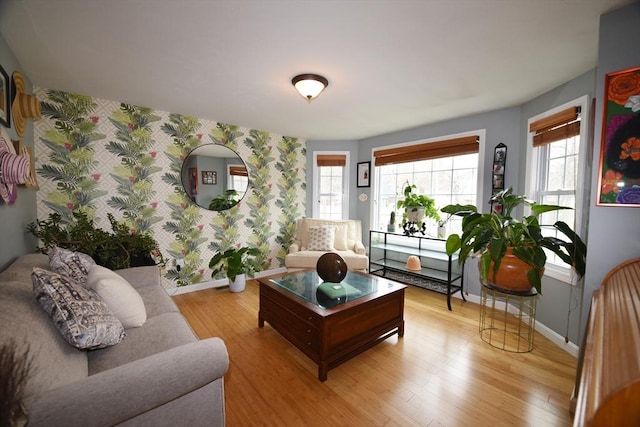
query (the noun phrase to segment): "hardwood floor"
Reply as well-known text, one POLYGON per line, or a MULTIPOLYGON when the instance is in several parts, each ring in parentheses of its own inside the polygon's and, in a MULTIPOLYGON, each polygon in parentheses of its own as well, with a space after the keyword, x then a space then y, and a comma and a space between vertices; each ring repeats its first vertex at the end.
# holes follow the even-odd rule
POLYGON ((452 299, 453 313, 446 310, 446 296, 409 285, 405 300, 405 337, 394 336, 330 371, 326 383, 317 380, 317 366, 267 324, 260 330, 257 325, 259 299, 257 282, 251 280, 243 293, 231 293, 228 288, 204 290, 172 297, 200 338, 219 336, 225 341, 230 357, 230 367, 225 379, 227 426, 570 426, 572 418, 567 408, 575 377, 576 359, 536 332, 534 350, 530 353, 516 354, 495 349, 480 339, 478 331, 479 305, 452 299))

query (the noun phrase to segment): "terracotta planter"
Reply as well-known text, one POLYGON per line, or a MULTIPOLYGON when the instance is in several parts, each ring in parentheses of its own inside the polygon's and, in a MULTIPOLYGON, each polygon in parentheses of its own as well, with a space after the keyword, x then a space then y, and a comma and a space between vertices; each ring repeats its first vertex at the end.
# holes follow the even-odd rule
MULTIPOLYGON (((513 248, 509 247, 503 257, 498 270, 497 275, 494 280, 494 262, 490 263, 487 281, 501 288, 512 291, 523 292, 529 291, 533 287, 529 282, 527 276, 527 272, 531 267, 512 253, 513 248)), ((543 268, 541 274, 545 271, 543 268)))

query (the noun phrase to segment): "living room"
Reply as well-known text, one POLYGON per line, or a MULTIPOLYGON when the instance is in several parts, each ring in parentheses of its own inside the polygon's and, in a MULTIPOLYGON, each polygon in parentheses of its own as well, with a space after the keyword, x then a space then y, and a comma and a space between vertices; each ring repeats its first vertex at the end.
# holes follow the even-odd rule
MULTIPOLYGON (((558 285, 550 278, 540 301, 537 321, 548 329, 548 335, 572 354, 576 354, 585 327, 591 296, 609 270, 621 262, 640 255, 640 218, 633 208, 596 206, 594 202, 598 181, 603 105, 601 98, 606 73, 637 66, 640 62, 635 44, 638 37, 639 8, 636 2, 603 15, 600 21, 597 67, 587 67, 580 75, 550 88, 544 93, 516 105, 430 124, 359 139, 302 139, 246 127, 215 121, 218 117, 200 118, 182 135, 189 144, 224 141, 231 144, 252 170, 260 172, 251 177, 256 190, 239 207, 238 218, 194 208, 189 210, 189 221, 181 226, 196 233, 190 235, 193 240, 206 239, 198 247, 188 246, 176 235, 162 229, 163 224, 179 219, 172 217, 173 208, 186 203, 162 177, 167 173, 177 173, 181 166, 179 145, 172 134, 163 130, 163 125, 176 123, 175 111, 134 109, 130 111, 123 109, 120 100, 104 99, 95 95, 91 86, 83 92, 87 108, 81 115, 95 126, 94 132, 102 137, 95 140, 91 166, 81 172, 82 177, 94 182, 94 192, 83 194, 81 198, 103 216, 106 212, 133 213, 116 207, 125 187, 119 180, 129 180, 122 157, 107 148, 112 141, 118 141, 117 124, 126 128, 130 120, 144 118, 143 128, 153 136, 153 144, 144 148, 145 164, 150 165, 153 178, 151 190, 144 193, 145 206, 135 206, 139 221, 131 224, 132 229, 153 229, 167 258, 172 260, 189 251, 192 255, 184 259, 186 267, 180 280, 196 285, 210 279, 205 262, 216 247, 210 245, 231 240, 265 247, 265 259, 274 269, 281 268, 286 251, 276 239, 285 239, 293 231, 285 226, 299 216, 310 216, 311 185, 305 186, 304 173, 291 174, 287 171, 305 171, 309 177, 314 152, 341 150, 350 152, 350 170, 355 172, 357 163, 371 160, 371 151, 379 146, 425 140, 484 128, 486 136, 484 164, 490 164, 493 146, 502 141, 509 146, 509 163, 506 175, 506 182, 516 188, 524 188, 525 146, 528 118, 587 94, 596 99, 590 174, 586 181, 592 198, 586 213, 588 218, 587 233, 588 249, 587 270, 582 286, 576 289, 558 285), (286 206, 276 205, 277 200, 288 201, 286 206)), ((16 257, 34 250, 36 242, 25 231, 27 224, 46 215, 55 207, 73 210, 79 202, 61 194, 52 178, 40 177, 40 192, 19 188, 17 202, 12 206, 0 206, 0 269, 4 268, 16 257)), ((39 169, 44 165, 60 167, 48 144, 60 142, 54 119, 49 116, 28 125, 22 141, 35 149, 39 169)), ((365 231, 370 229, 370 205, 357 199, 361 193, 372 196, 369 189, 350 192, 349 217, 361 220, 365 231)), ((9 74, 23 67, 4 36, 4 21, 0 53, 0 64, 9 74)), ((26 90, 53 107, 60 106, 61 94, 50 92, 59 88, 41 87, 36 82, 26 90)), ((491 193, 491 173, 482 171, 482 195, 491 193)), ((480 284, 469 281, 467 291, 472 295, 480 295, 480 284)), ((12 138, 18 137, 10 128, 12 138)))

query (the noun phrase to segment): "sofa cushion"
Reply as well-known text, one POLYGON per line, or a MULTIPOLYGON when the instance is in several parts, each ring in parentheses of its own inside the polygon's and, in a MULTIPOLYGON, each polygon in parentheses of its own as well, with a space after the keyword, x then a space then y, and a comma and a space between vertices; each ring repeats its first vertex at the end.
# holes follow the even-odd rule
POLYGON ((335 249, 334 245, 335 235, 335 227, 331 226, 312 226, 308 228, 309 238, 309 242, 306 250, 323 251, 334 251, 335 249))
POLYGON ((37 267, 45 269, 49 269, 49 259, 47 255, 39 253, 33 253, 20 256, 10 265, 0 273, 0 282, 9 281, 16 281, 25 283, 30 293, 33 285, 31 276, 33 267, 37 267))
POLYGON ((67 276, 35 267, 32 274, 33 288, 37 301, 53 321, 56 327, 68 343, 79 349, 95 349, 117 344, 125 338, 126 334, 121 323, 110 311, 107 306, 93 290, 85 288, 67 276))
MULTIPOLYGON (((24 397, 42 394, 48 390, 85 379, 88 374, 88 366, 86 353, 68 345, 51 321, 34 298, 30 276, 28 282, 11 281, 0 279, 0 342, 7 343, 12 340, 18 345, 19 353, 28 348, 28 354, 31 361, 31 374, 24 385, 24 397)), ((42 256, 47 264, 47 256, 42 256)), ((31 267, 27 270, 31 273, 31 267)))
POLYGON ((144 303, 139 293, 133 288, 129 282, 116 273, 107 268, 97 265, 89 271, 87 279, 87 287, 97 292, 101 299, 104 301, 111 311, 120 321, 125 328, 138 327, 143 325, 147 318, 147 316, 144 303))
MULTIPOLYGON (((127 339, 118 345, 93 351, 88 354, 90 375, 159 353, 181 345, 196 341, 197 339, 183 316, 177 312, 161 314, 148 319, 143 326, 127 330, 127 339)), ((176 363, 188 363, 188 361, 176 361, 176 363)))
POLYGON ((169 312, 179 312, 178 308, 171 298, 168 298, 167 292, 162 286, 146 286, 148 287, 137 288, 138 292, 143 299, 147 315, 147 319, 169 312))
POLYGON ((70 277, 77 282, 83 285, 86 284, 88 274, 92 267, 96 265, 95 261, 90 256, 80 252, 74 252, 63 248, 53 247, 48 251, 50 267, 53 271, 70 277))

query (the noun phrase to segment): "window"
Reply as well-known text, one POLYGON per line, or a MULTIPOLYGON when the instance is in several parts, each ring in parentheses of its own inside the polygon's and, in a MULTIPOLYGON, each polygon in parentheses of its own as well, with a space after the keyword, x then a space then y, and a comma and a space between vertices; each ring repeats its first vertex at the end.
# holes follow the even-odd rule
MULTIPOLYGON (((396 210, 396 201, 402 198, 402 191, 405 183, 415 184, 419 193, 428 195, 435 200, 436 208, 439 209, 451 203, 470 204, 477 204, 478 194, 479 137, 477 134, 458 137, 454 137, 443 140, 382 148, 374 151, 375 165, 373 227, 385 231, 389 221, 390 213, 396 210)), ((453 216, 447 224, 447 234, 461 231, 461 218, 453 216)), ((435 221, 427 221, 427 235, 437 236, 437 225, 435 221)), ((396 228, 400 226, 402 212, 397 212, 396 228)), ((447 218, 442 214, 442 220, 447 218)))
POLYGON ((246 167, 242 166, 229 165, 228 168, 228 189, 232 190, 236 190, 238 193, 237 201, 238 200, 242 199, 248 186, 248 173, 246 167))
POLYGON ((314 184, 314 195, 313 216, 317 218, 328 219, 348 219, 348 187, 346 182, 348 175, 348 153, 342 152, 334 153, 315 153, 314 184))
MULTIPOLYGON (((583 192, 589 190, 589 183, 584 183, 584 150, 587 126, 583 122, 587 109, 587 96, 529 119, 529 135, 527 147, 527 196, 539 203, 566 206, 574 209, 549 212, 540 216, 540 223, 548 225, 543 231, 545 235, 554 236, 560 233, 551 226, 558 220, 565 222, 582 236, 582 217, 584 197, 583 192)), ((554 254, 547 250, 547 264, 545 273, 559 280, 571 282, 571 268, 554 254)))

